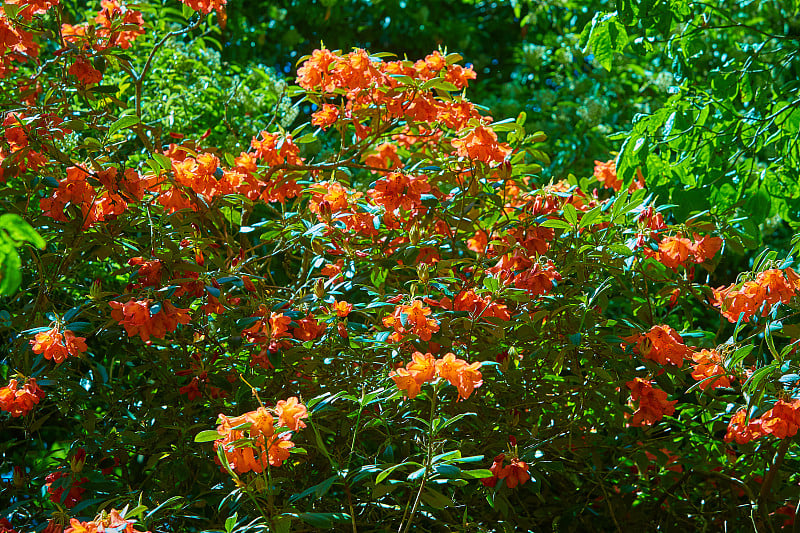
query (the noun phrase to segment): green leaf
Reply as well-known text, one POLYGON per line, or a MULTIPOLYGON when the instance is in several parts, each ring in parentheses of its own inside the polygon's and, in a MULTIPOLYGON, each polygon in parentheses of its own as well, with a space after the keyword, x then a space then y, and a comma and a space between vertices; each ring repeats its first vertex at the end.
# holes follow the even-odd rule
POLYGON ((577 226, 578 221, 576 208, 570 203, 566 203, 563 208, 564 217, 569 223, 571 227, 577 226))
POLYGON ((31 225, 18 215, 8 213, 0 216, 0 230, 4 230, 13 241, 11 244, 18 248, 24 242, 28 242, 40 249, 44 248, 46 244, 43 238, 35 231, 31 225))
POLYGON ((336 522, 346 522, 351 520, 350 514, 342 513, 301 513, 296 515, 299 519, 313 527, 322 528, 333 528, 336 522))
POLYGON ((461 479, 482 479, 492 477, 493 473, 488 469, 474 469, 476 470, 461 471, 461 479))
POLYGON ((194 442, 202 443, 203 442, 209 442, 218 440, 222 438, 220 434, 215 430, 206 430, 202 431, 195 436, 194 442))
POLYGON ((411 466, 422 467, 421 463, 413 462, 404 462, 399 464, 394 465, 384 470, 379 473, 376 479, 376 484, 379 483, 385 479, 395 470, 401 467, 407 466, 411 466))
POLYGON ((108 131, 108 135, 110 136, 122 129, 128 128, 140 122, 139 117, 134 115, 130 115, 121 118, 111 124, 108 131))
POLYGON ((19 287, 22 280, 21 273, 21 260, 16 250, 7 242, 0 241, 0 295, 9 295, 14 293, 19 287))
POLYGON ((597 13, 591 23, 591 28, 584 54, 591 50, 599 64, 608 71, 611 71, 614 52, 621 52, 628 42, 628 37, 626 29, 618 20, 616 12, 608 14, 597 13))

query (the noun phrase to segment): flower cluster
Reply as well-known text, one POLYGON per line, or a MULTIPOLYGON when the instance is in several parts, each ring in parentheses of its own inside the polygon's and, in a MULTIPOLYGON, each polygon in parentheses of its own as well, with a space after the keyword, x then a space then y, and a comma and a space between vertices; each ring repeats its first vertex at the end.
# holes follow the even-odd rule
POLYGON ((149 342, 151 336, 164 339, 166 333, 175 331, 178 324, 188 324, 190 320, 187 309, 176 308, 168 300, 152 305, 151 299, 139 300, 132 298, 125 304, 113 300, 109 304, 112 308, 111 317, 120 324, 124 326, 129 337, 137 335, 145 342, 149 342))
POLYGON ((137 530, 133 528, 134 520, 127 520, 122 517, 119 511, 112 509, 109 513, 103 512, 92 521, 82 522, 74 518, 70 520, 69 526, 64 533, 149 533, 151 532, 137 530))
POLYGON ((643 248, 645 255, 652 258, 674 270, 681 266, 685 267, 688 260, 698 264, 703 263, 713 258, 722 246, 722 239, 718 237, 703 236, 693 233, 694 241, 680 235, 664 237, 658 244, 658 249, 654 250, 648 247, 643 248))
POLYGON ((227 2, 227 0, 180 0, 186 5, 195 11, 207 14, 214 10, 218 13, 222 13, 227 2))
POLYGON ((701 381, 698 387, 702 390, 720 388, 727 388, 731 386, 731 379, 722 364, 722 355, 714 350, 704 349, 691 355, 694 365, 691 375, 697 381, 701 381))
POLYGON ((88 22, 76 25, 62 24, 61 31, 65 42, 77 44, 85 51, 93 49, 98 52, 114 47, 125 49, 130 48, 137 37, 145 33, 143 20, 141 12, 129 9, 116 0, 102 0, 100 10, 94 20, 95 26, 90 27, 88 22))
POLYGON ((255 410, 233 418, 220 414, 217 431, 222 437, 214 442, 215 450, 221 448, 231 469, 240 474, 250 472, 261 473, 267 466, 280 467, 289 456, 289 450, 295 446, 291 440, 292 432, 307 427, 303 420, 307 418, 307 408, 295 397, 291 397, 287 400, 280 400, 274 409, 268 409, 262 406, 255 410), (283 431, 276 431, 276 427, 287 428, 283 431))
POLYGON ((800 428, 800 399, 789 402, 781 399, 774 404, 772 408, 757 418, 751 418, 748 422, 745 408, 734 414, 729 423, 728 429, 724 441, 729 442, 734 441, 738 444, 743 444, 760 438, 766 435, 772 435, 779 439, 794 437, 800 428))
POLYGON ((505 484, 508 488, 512 489, 527 482, 530 478, 529 467, 526 463, 522 461, 516 456, 512 457, 508 465, 504 465, 506 454, 499 454, 495 458, 493 463, 489 470, 494 474, 490 477, 480 479, 483 485, 491 488, 496 486, 498 480, 505 480, 505 484))
POLYGON ((682 368, 684 360, 692 358, 692 350, 684 344, 681 336, 671 327, 664 325, 655 325, 645 334, 638 334, 622 339, 635 345, 635 351, 645 359, 652 360, 661 365, 672 364, 682 368))
POLYGON ((740 284, 733 284, 727 287, 721 287, 714 290, 714 306, 719 307, 722 315, 734 324, 737 320, 748 321, 752 316, 759 314, 766 317, 771 311, 773 306, 779 303, 788 303, 794 296, 800 283, 800 277, 791 267, 784 270, 778 269, 770 269, 758 273, 754 279, 740 284))
POLYGON ((414 352, 412 356, 412 361, 405 366, 392 371, 388 374, 395 382, 399 389, 405 391, 409 398, 414 398, 419 394, 422 385, 440 376, 458 389, 459 399, 467 399, 475 389, 483 384, 482 376, 479 370, 481 363, 477 362, 470 364, 466 361, 458 358, 452 353, 447 353, 442 359, 437 359, 430 353, 414 352))
POLYGON ((84 337, 78 337, 70 330, 64 330, 62 335, 57 326, 49 330, 42 332, 36 334, 33 340, 29 341, 35 354, 42 354, 48 360, 53 359, 56 364, 60 364, 70 356, 77 357, 82 353, 88 350, 84 337))
POLYGON ((129 201, 141 200, 144 194, 142 181, 136 170, 128 169, 121 173, 117 169, 112 167, 99 172, 92 172, 81 166, 73 166, 66 169, 66 175, 51 195, 40 199, 39 203, 43 214, 59 221, 65 222, 69 220, 68 213, 64 211, 69 205, 78 208, 84 229, 90 227, 99 222, 111 221, 126 211, 129 201), (99 186, 95 186, 86 181, 90 177, 99 182, 99 186))
POLYGON ((676 400, 667 401, 667 393, 662 390, 654 388, 651 381, 640 378, 633 378, 635 379, 626 383, 627 387, 631 390, 631 401, 639 401, 639 407, 634 413, 628 425, 635 426, 649 426, 660 420, 666 415, 674 415, 676 400))
POLYGON ((393 341, 398 342, 402 340, 406 335, 413 334, 418 336, 420 340, 429 341, 434 333, 440 330, 438 323, 435 319, 429 317, 431 314, 431 309, 422 305, 422 300, 416 300, 410 305, 397 305, 392 315, 387 316, 383 318, 383 325, 395 329, 390 337, 393 341))
MULTIPOLYGON (((622 180, 618 178, 615 161, 611 160, 604 162, 595 160, 594 177, 606 187, 618 192, 622 189, 623 184, 622 180)), ((631 192, 645 187, 644 177, 638 168, 636 178, 630 185, 628 191, 631 192)))
POLYGON ((39 401, 45 397, 45 393, 37 384, 35 378, 28 378, 20 388, 18 379, 11 379, 8 385, 0 388, 0 411, 5 411, 10 413, 12 417, 18 417, 23 416, 30 412, 39 401))

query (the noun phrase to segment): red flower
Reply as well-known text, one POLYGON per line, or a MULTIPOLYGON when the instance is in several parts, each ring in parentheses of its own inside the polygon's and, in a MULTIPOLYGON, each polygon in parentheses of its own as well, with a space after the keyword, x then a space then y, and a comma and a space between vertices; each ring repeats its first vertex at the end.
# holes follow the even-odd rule
POLYGON ((80 82, 86 85, 92 85, 98 83, 103 80, 103 75, 100 71, 95 69, 90 62, 82 57, 79 57, 69 69, 69 74, 76 76, 80 82))
POLYGON ((527 464, 516 457, 512 459, 510 464, 502 468, 502 469, 497 476, 500 479, 504 479, 507 486, 511 489, 515 488, 517 485, 521 485, 528 481, 530 478, 529 468, 527 464))

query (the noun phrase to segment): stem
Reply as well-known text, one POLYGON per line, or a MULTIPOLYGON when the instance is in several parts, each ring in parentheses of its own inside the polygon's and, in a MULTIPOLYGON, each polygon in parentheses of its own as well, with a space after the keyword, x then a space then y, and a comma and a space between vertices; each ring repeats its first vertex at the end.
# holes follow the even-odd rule
POLYGON ((433 425, 434 421, 436 402, 438 394, 439 383, 435 383, 433 389, 433 395, 431 401, 431 405, 429 421, 429 431, 426 455, 425 470, 409 516, 404 529, 402 526, 402 521, 398 532, 408 533, 411 527, 415 513, 419 505, 421 499, 421 495, 424 489, 431 467, 433 451, 434 431, 433 425))

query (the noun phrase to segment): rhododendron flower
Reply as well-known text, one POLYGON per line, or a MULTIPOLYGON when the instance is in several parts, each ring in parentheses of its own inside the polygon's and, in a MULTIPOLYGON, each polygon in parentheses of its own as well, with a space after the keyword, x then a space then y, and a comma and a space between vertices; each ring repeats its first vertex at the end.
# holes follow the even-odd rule
POLYGON ((326 329, 325 324, 319 324, 318 321, 312 316, 310 315, 305 318, 296 321, 298 326, 293 329, 292 336, 297 339, 303 341, 315 340, 323 335, 326 329))
POLYGON ((45 397, 45 393, 37 384, 35 378, 28 378, 20 389, 18 379, 11 379, 8 385, 0 388, 0 410, 5 411, 10 413, 12 417, 18 417, 23 416, 30 412, 39 401, 45 397))
POLYGON ((744 282, 739 288, 736 283, 726 287, 714 289, 714 299, 713 304, 720 309, 721 314, 732 323, 738 322, 740 315, 745 322, 760 311, 761 316, 765 316, 771 312, 771 307, 779 303, 788 303, 797 292, 799 276, 794 270, 788 268, 784 270, 776 269, 766 270, 757 274, 754 280, 744 282))
POLYGON ((276 413, 279 418, 278 424, 294 430, 305 428, 306 424, 301 420, 308 418, 306 406, 300 403, 298 397, 291 397, 286 400, 281 400, 277 402, 276 409, 276 413))
POLYGON ((738 444, 743 444, 762 437, 764 433, 761 426, 763 421, 759 418, 754 419, 750 419, 749 423, 745 424, 747 417, 746 409, 741 409, 734 414, 729 422, 728 428, 723 441, 730 442, 734 441, 738 444))
POLYGON ((334 301, 332 308, 338 318, 343 318, 348 316, 352 310, 353 305, 345 301, 334 301))
POLYGON ((100 82, 103 78, 103 74, 98 70, 94 68, 90 62, 80 56, 69 69, 69 74, 76 76, 80 82, 86 85, 92 85, 100 82))
POLYGON ((731 386, 731 382, 722 364, 722 357, 717 351, 704 349, 691 355, 694 363, 694 369, 691 375, 697 381, 703 381, 698 385, 702 390, 720 388, 726 388, 731 386), (713 376, 719 376, 714 379, 707 379, 713 376))
POLYGON ((188 324, 190 320, 187 309, 176 308, 167 300, 161 302, 157 313, 151 315, 151 300, 147 299, 138 301, 132 298, 125 304, 114 301, 108 302, 112 308, 111 317, 125 327, 128 336, 139 335, 143 342, 148 342, 151 336, 163 339, 167 332, 174 332, 178 324, 188 324))
POLYGON ((665 325, 658 325, 652 327, 647 333, 634 335, 623 339, 631 343, 635 343, 635 351, 645 359, 652 360, 662 365, 671 364, 682 367, 684 360, 692 357, 692 349, 683 344, 683 340, 675 330, 665 325))
POLYGON ((499 477, 500 472, 503 470, 505 458, 505 454, 502 453, 495 457, 493 463, 489 469, 492 473, 492 477, 482 478, 481 481, 484 486, 492 488, 496 486, 497 482, 500 478, 499 477))
POLYGON ((46 360, 53 359, 56 364, 60 364, 69 356, 77 357, 88 350, 84 337, 76 337, 73 332, 69 330, 65 330, 63 334, 59 333, 58 328, 54 327, 48 331, 37 333, 34 339, 29 341, 35 354, 43 354, 46 360))
POLYGON ((511 459, 510 464, 502 468, 497 476, 500 479, 504 479, 507 487, 511 489, 515 488, 518 485, 522 485, 530 479, 529 467, 526 463, 515 457, 511 459))
POLYGON ((312 114, 312 124, 321 127, 323 130, 334 124, 339 117, 339 110, 337 106, 326 103, 317 111, 312 114))
POLYGON ((447 380, 458 389, 460 399, 465 399, 470 396, 474 389, 482 385, 482 376, 478 369, 481 367, 481 363, 477 362, 470 364, 466 361, 458 358, 452 353, 448 353, 443 358, 436 361, 436 371, 439 376, 447 380))
POLYGON ((82 496, 87 490, 81 486, 89 481, 85 476, 79 479, 75 476, 63 471, 59 471, 49 474, 45 479, 45 486, 52 502, 62 504, 68 508, 72 508, 82 500, 82 496), (52 485, 62 478, 70 478, 69 481, 63 481, 58 483, 58 488, 52 485), (64 493, 66 489, 66 496, 64 493))
POLYGON ((421 390, 421 384, 416 380, 414 376, 409 373, 407 369, 403 368, 398 368, 396 371, 394 370, 390 372, 389 377, 392 378, 399 389, 405 391, 407 396, 412 399, 416 398, 421 390))
POLYGON ((652 387, 652 382, 638 377, 633 380, 626 383, 626 385, 631 391, 631 401, 639 401, 639 408, 634 412, 632 420, 630 422, 630 426, 640 426, 651 425, 660 420, 666 415, 673 415, 675 410, 674 406, 678 400, 667 401, 667 392, 652 387))
MULTIPOLYGON (((595 160, 594 177, 599 181, 607 188, 613 189, 616 193, 622 189, 623 181, 617 177, 616 163, 613 159, 605 162, 595 160)), ((645 187, 644 177, 638 168, 636 178, 630 185, 628 191, 631 192, 645 187)))
POLYGON ((86 522, 82 522, 76 519, 72 518, 68 527, 64 533, 151 533, 148 531, 141 531, 133 528, 134 520, 126 520, 121 516, 119 511, 113 509, 108 513, 102 513, 92 521, 86 522))
POLYGON ((504 143, 498 143, 497 134, 491 129, 484 126, 477 126, 468 133, 465 137, 452 140, 451 143, 457 150, 458 156, 466 158, 475 159, 487 163, 499 163, 505 160, 510 154, 512 150, 508 144, 504 143))
POLYGON ((214 442, 215 450, 221 447, 230 467, 239 474, 250 472, 261 473, 266 467, 267 463, 278 468, 289 456, 294 444, 291 440, 291 431, 275 435, 274 426, 278 425, 287 427, 291 430, 297 430, 306 427, 302 420, 307 417, 307 409, 294 396, 285 401, 279 401, 275 411, 279 417, 276 425, 273 413, 262 407, 234 418, 229 418, 222 414, 219 415, 220 424, 216 430, 222 437, 214 442), (249 439, 249 444, 244 446, 233 444, 242 439, 249 439), (246 429, 232 429, 248 422, 252 425, 246 429))
POLYGON ((410 306, 404 305, 397 306, 393 314, 383 318, 383 322, 384 326, 394 328, 395 332, 391 336, 392 340, 397 341, 402 339, 404 335, 410 334, 416 334, 422 341, 429 341, 433 333, 439 331, 438 322, 434 319, 428 317, 431 313, 431 309, 423 306, 421 300, 415 300, 410 306))
POLYGON ((228 0, 180 0, 186 5, 195 11, 207 14, 214 10, 218 12, 222 11, 228 0))

